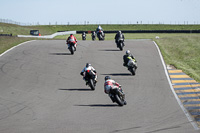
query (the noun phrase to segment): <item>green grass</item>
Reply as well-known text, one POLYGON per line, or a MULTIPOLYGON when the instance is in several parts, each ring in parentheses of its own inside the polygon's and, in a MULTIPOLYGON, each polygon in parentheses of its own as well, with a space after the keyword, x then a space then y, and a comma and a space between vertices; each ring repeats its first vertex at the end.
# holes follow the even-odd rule
MULTIPOLYGON (((54 33, 58 31, 91 31, 96 30, 96 29, 98 25, 47 25, 29 26, 22 26, 11 24, 0 23, 0 31, 3 30, 3 33, 7 33, 8 34, 12 33, 14 35, 22 34, 24 35, 28 35, 30 34, 30 30, 40 30, 40 33, 43 35, 49 35, 54 33)), ((114 25, 101 25, 104 30, 200 30, 200 25, 172 25, 154 24, 150 25, 144 24, 139 24, 125 25, 121 25, 118 24, 114 25)))
MULTIPOLYGON (((163 56, 166 63, 174 66, 177 68, 182 70, 200 83, 200 55, 199 57, 200 49, 200 34, 164 34, 160 33, 156 34, 152 33, 140 34, 142 33, 136 34, 137 33, 132 34, 124 34, 126 39, 150 39, 154 40, 158 44, 163 56), (156 35, 160 37, 159 39, 155 39, 156 35)), ((30 30, 40 30, 41 35, 47 35, 52 34, 58 31, 70 31, 74 30, 87 31, 91 31, 96 29, 98 25, 50 25, 42 26, 44 25, 38 26, 19 26, 17 25, 0 23, 0 34, 8 34, 12 33, 14 35, 22 34, 25 35, 29 35, 30 30)), ((200 30, 200 25, 101 25, 104 30, 200 30)), ((12 47, 20 43, 28 40, 32 40, 34 38, 28 38, 6 37, 0 37, 0 54, 12 47)), ((105 40, 113 40, 115 35, 116 34, 106 34, 105 40)), ((58 36, 53 39, 65 39, 69 36, 58 36)), ((81 41, 81 34, 76 34, 77 39, 81 41)), ((87 34, 87 40, 91 40, 91 34, 87 34)))
POLYGON ((183 70, 185 73, 189 75, 193 78, 199 82, 200 82, 200 55, 199 57, 200 49, 200 34, 181 34, 183 35, 169 36, 163 37, 159 39, 156 40, 156 41, 160 48, 163 56, 166 63, 174 66, 179 69, 183 70))
POLYGON ((4 36, 6 37, 0 36, 0 54, 4 52, 12 47, 17 45, 21 43, 32 39, 29 38, 22 38, 14 37, 4 36))

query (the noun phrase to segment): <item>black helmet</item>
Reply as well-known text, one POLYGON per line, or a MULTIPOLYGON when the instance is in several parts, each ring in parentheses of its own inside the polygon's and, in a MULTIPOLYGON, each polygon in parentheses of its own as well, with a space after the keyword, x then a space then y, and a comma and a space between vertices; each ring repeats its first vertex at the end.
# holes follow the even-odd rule
POLYGON ((111 79, 110 76, 105 76, 105 81, 109 79, 111 79))
POLYGON ((86 67, 88 67, 92 65, 88 63, 87 64, 86 62, 86 67))

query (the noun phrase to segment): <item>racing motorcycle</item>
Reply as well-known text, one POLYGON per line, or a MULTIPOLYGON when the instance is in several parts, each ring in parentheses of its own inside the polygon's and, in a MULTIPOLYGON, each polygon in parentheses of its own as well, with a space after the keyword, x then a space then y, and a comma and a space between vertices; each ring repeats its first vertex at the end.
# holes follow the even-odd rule
POLYGON ((86 40, 86 33, 84 31, 82 34, 82 40, 86 40))
POLYGON ((135 60, 130 57, 128 57, 129 60, 127 64, 128 68, 128 70, 132 73, 130 74, 135 75, 137 67, 137 65, 136 60, 135 60))
POLYGON ((105 34, 104 35, 103 31, 99 30, 97 33, 97 36, 99 40, 104 40, 105 34))
POLYGON ((119 37, 118 37, 117 41, 116 44, 117 42, 117 46, 122 52, 124 45, 124 40, 122 36, 121 36, 119 37))
POLYGON ((110 92, 109 95, 113 103, 115 102, 120 106, 126 105, 127 104, 125 100, 125 95, 122 91, 121 85, 119 88, 111 89, 110 88, 110 92))
POLYGON ((72 55, 73 55, 76 50, 75 46, 76 42, 75 39, 71 38, 70 40, 69 38, 69 47, 68 48, 72 55))
POLYGON ((91 71, 92 70, 87 70, 84 74, 84 78, 86 82, 86 86, 87 85, 92 89, 90 90, 95 90, 96 83, 95 78, 96 74, 95 76, 91 71))
POLYGON ((96 33, 94 32, 92 32, 92 36, 91 34, 92 38, 93 42, 96 38, 96 33))

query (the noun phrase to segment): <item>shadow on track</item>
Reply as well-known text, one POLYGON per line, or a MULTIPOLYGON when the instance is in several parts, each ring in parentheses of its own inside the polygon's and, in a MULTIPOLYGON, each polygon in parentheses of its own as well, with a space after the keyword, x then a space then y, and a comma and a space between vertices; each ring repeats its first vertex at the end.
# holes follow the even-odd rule
POLYGON ((133 76, 129 73, 111 73, 109 74, 102 74, 100 75, 105 75, 118 76, 133 76))
POLYGON ((77 106, 83 106, 86 107, 84 106, 89 107, 121 107, 116 104, 90 104, 88 105, 74 105, 77 106))
POLYGON ((101 51, 122 51, 118 49, 100 49, 102 50, 98 50, 101 51))
POLYGON ((48 53, 51 55, 73 55, 70 53, 48 53))
POLYGON ((92 91, 92 90, 88 88, 86 90, 85 88, 81 89, 77 88, 69 89, 64 89, 61 88, 57 90, 70 91, 92 91))

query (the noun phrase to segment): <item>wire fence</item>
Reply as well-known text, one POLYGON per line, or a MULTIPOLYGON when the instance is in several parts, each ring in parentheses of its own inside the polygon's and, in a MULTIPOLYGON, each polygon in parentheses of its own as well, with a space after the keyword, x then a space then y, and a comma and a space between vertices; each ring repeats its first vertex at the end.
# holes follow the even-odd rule
POLYGON ((0 23, 16 24, 17 25, 23 26, 40 25, 82 25, 97 24, 97 25, 100 24, 124 24, 122 25, 126 24, 130 25, 131 24, 159 24, 163 25, 161 24, 177 25, 199 25, 199 22, 197 21, 185 21, 181 22, 177 21, 161 22, 147 21, 148 22, 140 21, 136 21, 134 22, 130 21, 124 22, 126 21, 116 22, 109 21, 103 22, 98 21, 94 22, 86 21, 81 22, 83 21, 71 22, 64 22, 66 23, 60 22, 50 22, 46 24, 40 24, 40 22, 25 23, 14 21, 10 19, 4 19, 0 18, 0 23))

